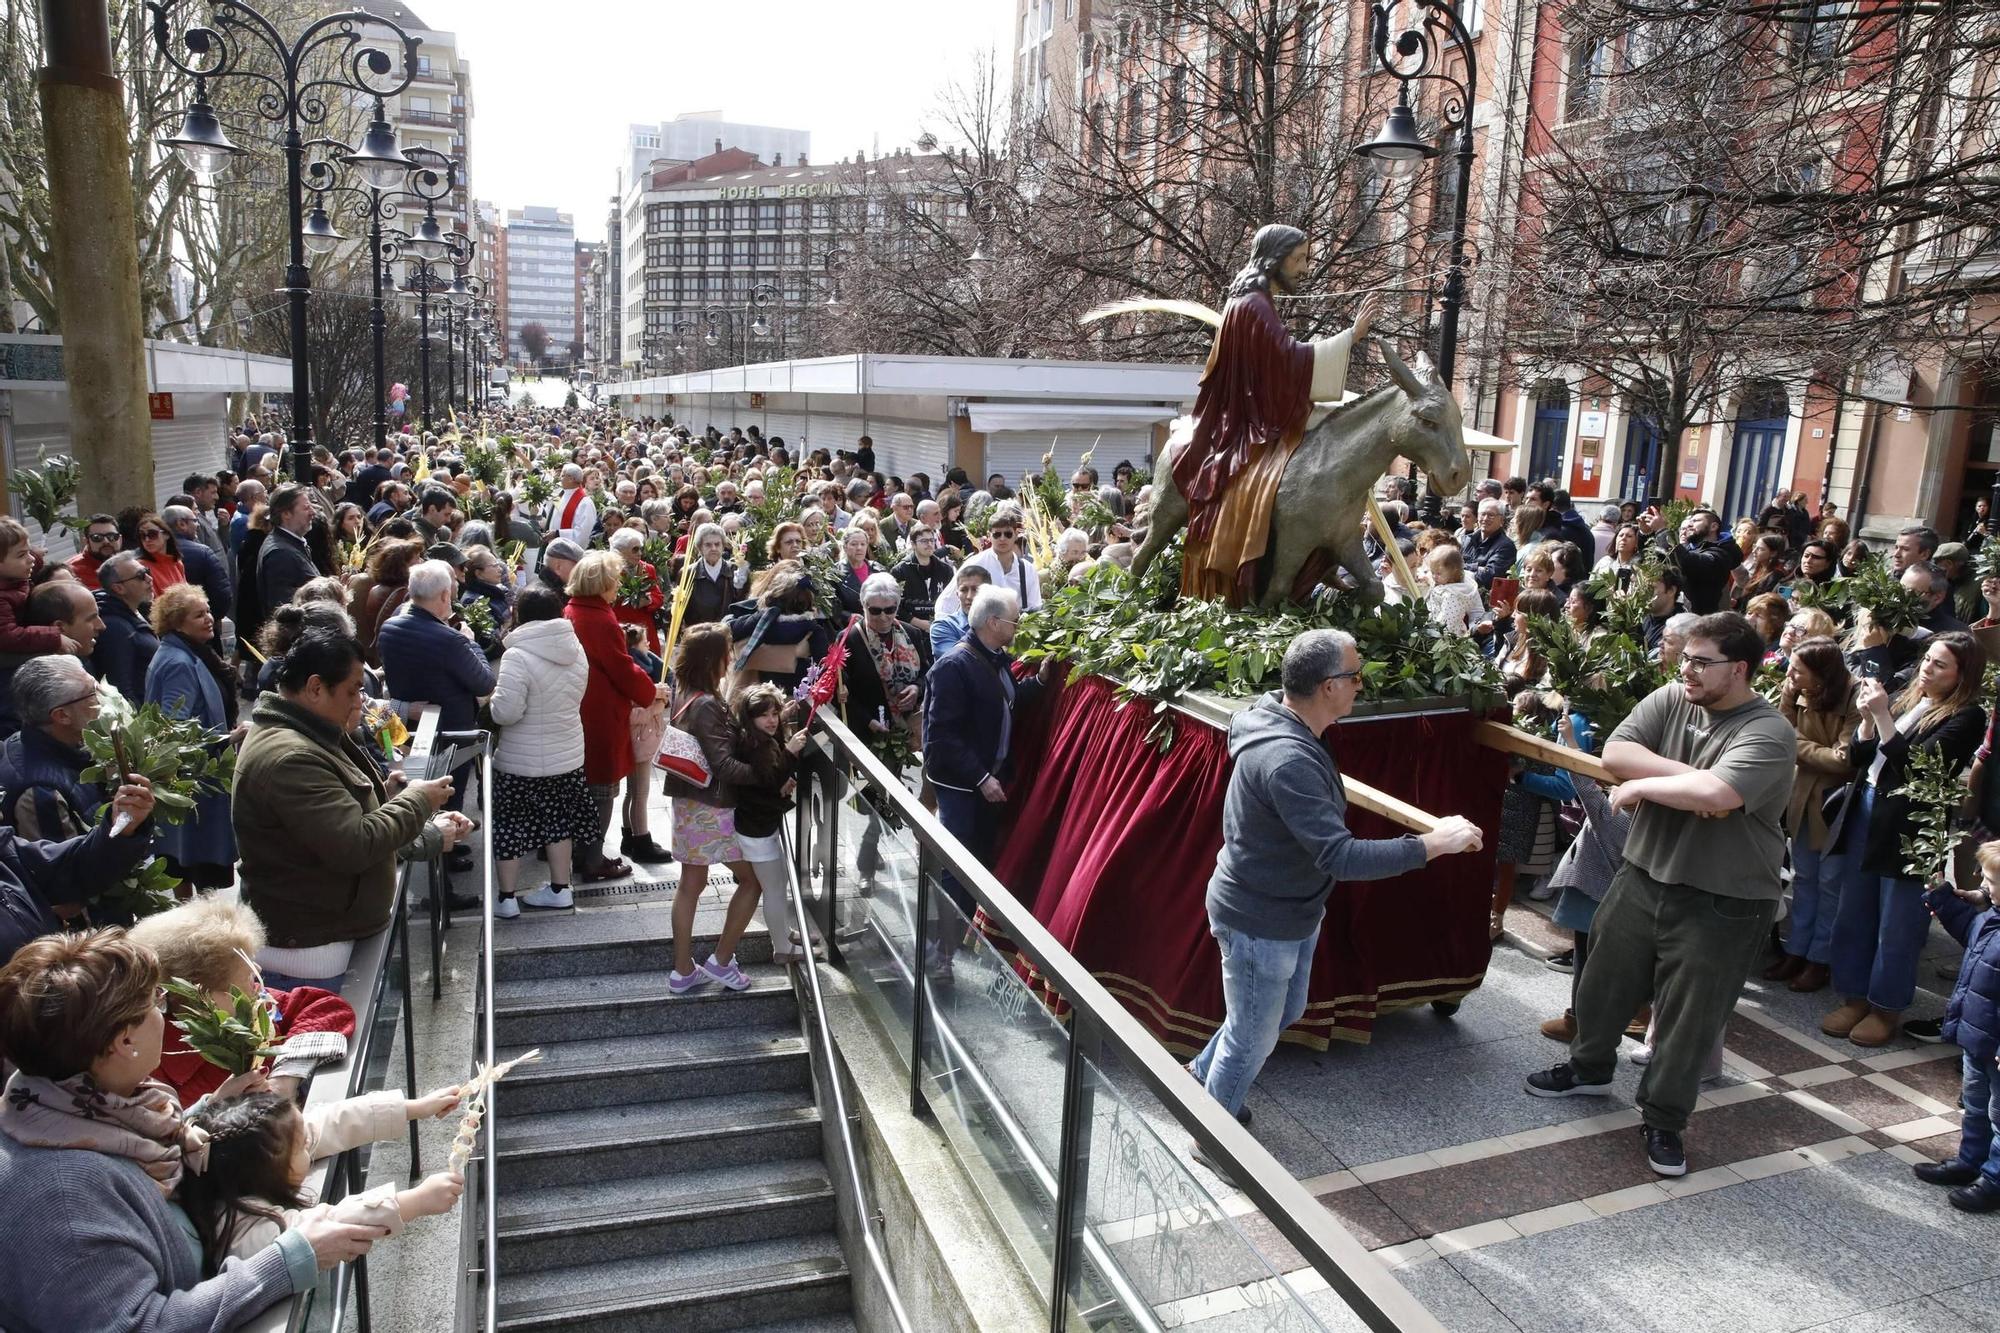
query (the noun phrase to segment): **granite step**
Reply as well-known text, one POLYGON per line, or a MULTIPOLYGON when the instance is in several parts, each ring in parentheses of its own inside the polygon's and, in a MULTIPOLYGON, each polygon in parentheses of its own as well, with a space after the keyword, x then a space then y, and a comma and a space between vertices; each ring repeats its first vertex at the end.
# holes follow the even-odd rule
POLYGON ((713 983, 681 996, 668 990, 668 967, 653 970, 603 975, 528 978, 495 983, 495 1042, 507 1046, 544 1046, 556 1042, 675 1031, 769 1025, 796 1021, 796 1009, 789 974, 766 966, 751 972, 752 986, 741 992, 730 992, 713 983))
POLYGON ((834 1192, 818 1157, 760 1162, 666 1176, 648 1176, 507 1192, 498 1205, 500 1270, 504 1277, 552 1268, 830 1231, 836 1225, 834 1192))
POLYGON ((500 1280, 498 1327, 511 1333, 536 1333, 541 1330, 587 1330, 591 1333, 706 1333, 776 1327, 812 1328, 801 1322, 850 1310, 849 1275, 837 1238, 831 1232, 606 1262, 552 1268, 500 1280))
MULTIPOLYGON (((509 1116, 589 1107, 678 1100, 708 1095, 720 1088, 741 1092, 793 1089, 809 1093, 811 1085, 810 1057, 806 1041, 794 1025, 729 1027, 722 1041, 716 1028, 556 1042, 543 1049, 542 1058, 511 1073, 501 1094, 509 1116)), ((524 1052, 528 1047, 506 1047, 496 1053, 501 1061, 524 1052)))
POLYGON ((819 1156, 821 1117, 810 1093, 794 1090, 729 1093, 661 1102, 600 1106, 517 1115, 508 1108, 503 1087, 498 1103, 498 1182, 503 1202, 522 1190, 634 1177, 668 1175, 714 1167, 819 1156))
MULTIPOLYGON (((671 966, 671 916, 667 904, 648 904, 630 908, 585 909, 574 913, 527 916, 496 933, 495 981, 647 971, 671 966)), ((695 919, 692 945, 697 959, 705 957, 715 948, 724 913, 721 905, 704 902, 695 919)), ((753 923, 738 945, 738 960, 746 966, 769 963, 772 948, 766 929, 753 923)))

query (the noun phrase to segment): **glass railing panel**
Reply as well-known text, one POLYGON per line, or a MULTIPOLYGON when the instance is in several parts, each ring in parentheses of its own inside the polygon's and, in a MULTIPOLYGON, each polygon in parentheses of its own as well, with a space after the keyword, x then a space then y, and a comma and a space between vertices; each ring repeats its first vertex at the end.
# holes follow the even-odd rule
POLYGON ((1045 1291, 1052 1274, 1056 1181, 1068 1034, 1019 977, 1008 958, 977 930, 946 876, 927 871, 930 912, 925 963, 926 1011, 923 1088, 929 1105, 954 1142, 971 1181, 1006 1234, 1032 1282, 1045 1291))
MULTIPOLYGON (((1282 1274, 1304 1268, 1304 1261, 1256 1214, 1233 1216, 1221 1206, 1190 1162, 1188 1137, 1123 1068, 1116 1053, 1103 1048, 1079 1061, 1085 1143, 1080 1223, 1090 1237, 1070 1291, 1075 1310, 1142 1307, 1160 1327, 1267 1330, 1277 1333, 1325 1333, 1328 1327, 1282 1274)), ((1321 1290, 1315 1302, 1338 1300, 1321 1290)))
POLYGON ((907 1056, 911 1039, 912 958, 916 947, 918 845, 907 827, 858 785, 837 778, 834 841, 834 927, 844 963, 859 992, 898 1049, 907 1056))

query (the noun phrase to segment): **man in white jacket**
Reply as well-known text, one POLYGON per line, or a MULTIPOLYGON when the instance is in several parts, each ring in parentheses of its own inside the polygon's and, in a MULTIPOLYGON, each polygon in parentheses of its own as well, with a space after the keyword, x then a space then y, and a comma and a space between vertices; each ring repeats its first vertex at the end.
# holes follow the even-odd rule
POLYGON ((575 543, 579 548, 588 549, 597 524, 597 513, 594 503, 584 488, 584 471, 579 465, 572 463, 564 466, 561 472, 562 493, 556 500, 544 544, 559 537, 575 543))

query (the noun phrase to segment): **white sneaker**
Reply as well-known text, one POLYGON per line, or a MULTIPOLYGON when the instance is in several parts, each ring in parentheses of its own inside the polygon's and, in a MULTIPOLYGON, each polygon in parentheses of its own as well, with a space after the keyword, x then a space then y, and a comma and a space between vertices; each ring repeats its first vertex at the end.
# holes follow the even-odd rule
POLYGON ((1649 1065, 1653 1055, 1653 1048, 1642 1044, 1631 1052, 1628 1058, 1631 1064, 1643 1067, 1649 1065))
POLYGON ((519 900, 523 906, 533 909, 570 909, 574 907, 573 891, 567 885, 559 890, 550 885, 545 885, 520 895, 519 900))
POLYGON ((502 896, 497 899, 494 905, 493 914, 496 919, 514 919, 520 916, 520 907, 518 899, 513 896, 502 896))

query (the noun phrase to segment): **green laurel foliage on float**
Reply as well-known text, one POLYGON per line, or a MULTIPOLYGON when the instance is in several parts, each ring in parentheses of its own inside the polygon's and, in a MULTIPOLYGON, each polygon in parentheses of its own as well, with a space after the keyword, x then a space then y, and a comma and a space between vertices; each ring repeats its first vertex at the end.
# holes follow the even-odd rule
POLYGON ((1138 580, 1114 565, 1100 564, 1076 576, 1022 621, 1015 647, 1024 661, 1053 658, 1068 664, 1070 680, 1093 674, 1110 679, 1122 697, 1152 700, 1156 723, 1152 737, 1163 746, 1171 735, 1166 723, 1170 700, 1193 691, 1240 698, 1277 687, 1285 650, 1301 633, 1318 628, 1343 629, 1355 637, 1362 660, 1361 698, 1371 701, 1409 700, 1440 696, 1465 699, 1477 711, 1491 707, 1502 695, 1498 673, 1470 637, 1449 633, 1431 621, 1421 601, 1363 607, 1355 599, 1326 595, 1313 607, 1292 606, 1275 611, 1176 597, 1180 563, 1178 544, 1138 580))

